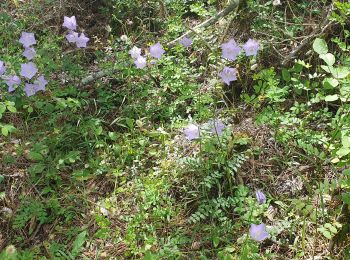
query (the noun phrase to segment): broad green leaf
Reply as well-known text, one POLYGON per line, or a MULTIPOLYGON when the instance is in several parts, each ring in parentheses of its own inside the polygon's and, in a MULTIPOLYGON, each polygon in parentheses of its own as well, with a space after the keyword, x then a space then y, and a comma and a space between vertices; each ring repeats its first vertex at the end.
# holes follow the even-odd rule
POLYGON ((350 152, 350 148, 348 147, 343 147, 341 148, 336 152, 337 156, 341 157, 340 158, 345 156, 349 154, 350 152))
POLYGON ((348 147, 346 148, 350 147, 350 136, 343 135, 341 140, 342 142, 343 147, 348 147))
POLYGON ((334 55, 330 53, 325 53, 327 54, 322 54, 321 53, 320 58, 325 61, 328 66, 333 66, 333 65, 335 62, 335 57, 334 55))
POLYGON ((325 87, 329 89, 337 87, 339 85, 339 81, 337 79, 331 78, 325 78, 323 81, 324 88, 325 87))
POLYGON ((284 81, 289 82, 291 80, 291 76, 289 71, 286 69, 282 69, 282 77, 284 81))
POLYGON ((3 114, 6 110, 6 106, 2 103, 0 103, 0 114, 3 114))
POLYGON ((332 239, 332 237, 331 233, 327 230, 322 233, 326 238, 331 239, 332 239))
POLYGON ((3 127, 2 126, 1 131, 2 135, 7 136, 8 136, 9 132, 7 128, 3 127))
POLYGON ((0 183, 2 183, 4 179, 4 176, 0 174, 0 183))
POLYGON ((321 68, 325 71, 329 73, 331 73, 331 68, 333 68, 325 65, 321 65, 321 68))
POLYGON ((328 47, 326 41, 322 39, 318 38, 316 38, 313 44, 313 48, 315 52, 321 55, 322 54, 326 54, 328 51, 328 47))
POLYGON ((330 102, 335 101, 339 99, 339 95, 335 94, 333 95, 328 95, 325 97, 325 101, 328 102, 330 102))
POLYGON ((30 151, 28 155, 28 158, 31 160, 36 161, 40 161, 44 160, 44 159, 43 155, 37 152, 31 151, 30 151))
POLYGON ((331 68, 331 72, 334 77, 339 79, 346 78, 350 73, 350 71, 348 67, 339 67, 337 68, 331 68))

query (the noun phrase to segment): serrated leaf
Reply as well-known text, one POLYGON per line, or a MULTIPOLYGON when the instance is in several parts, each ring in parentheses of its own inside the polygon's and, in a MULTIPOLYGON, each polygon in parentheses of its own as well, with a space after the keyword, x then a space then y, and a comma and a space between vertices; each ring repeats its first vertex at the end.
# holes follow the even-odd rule
POLYGON ((335 101, 339 99, 339 95, 335 94, 333 95, 328 95, 325 97, 325 101, 328 102, 330 102, 335 101))
POLYGON ((313 44, 313 48, 315 52, 321 55, 321 54, 325 54, 328 53, 328 47, 326 41, 320 38, 316 38, 313 44))
POLYGON ((86 240, 87 231, 84 231, 77 235, 77 236, 72 245, 72 249, 71 254, 72 255, 74 259, 78 256, 86 240))
POLYGON ((335 57, 334 55, 330 53, 325 53, 327 54, 322 54, 321 53, 320 58, 325 61, 325 63, 329 66, 333 66, 335 62, 335 57))

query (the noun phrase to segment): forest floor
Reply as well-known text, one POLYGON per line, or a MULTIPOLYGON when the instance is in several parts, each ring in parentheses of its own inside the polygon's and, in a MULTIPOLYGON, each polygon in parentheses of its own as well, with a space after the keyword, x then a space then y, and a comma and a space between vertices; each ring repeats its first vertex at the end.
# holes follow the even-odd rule
POLYGON ((350 109, 348 98, 350 94, 349 22, 350 4, 339 1, 236 1, 241 4, 227 15, 208 27, 196 27, 227 7, 225 1, 120 1, 14 1, 0 2, 0 59, 6 66, 5 75, 19 74, 21 65, 27 61, 21 55, 23 48, 18 40, 23 32, 34 32, 36 40, 34 61, 40 74, 48 80, 47 89, 27 98, 20 84, 14 92, 8 92, 4 76, 0 82, 0 259, 348 259, 350 255, 349 225, 350 183, 348 179, 350 155, 350 109), (256 40, 260 47, 257 55, 247 56, 242 50, 234 61, 222 58, 222 45, 233 38, 240 47, 250 39, 256 40), (62 27, 64 16, 77 18, 78 32, 84 32, 90 39, 86 48, 77 48, 66 40, 67 29, 62 27), (138 69, 128 52, 136 45, 147 59, 147 67, 138 69), (237 78, 225 84, 219 76, 224 67, 236 68, 237 78), (165 52, 160 60, 151 59, 149 46, 161 42, 165 52), (190 30, 191 47, 183 47, 179 43, 168 44, 190 30), (254 233, 252 226, 264 223, 264 229, 254 233), (97 76, 87 82, 81 81, 90 75, 97 76), (99 78, 95 72, 106 72, 99 78), (265 231, 268 236, 259 239, 265 231))

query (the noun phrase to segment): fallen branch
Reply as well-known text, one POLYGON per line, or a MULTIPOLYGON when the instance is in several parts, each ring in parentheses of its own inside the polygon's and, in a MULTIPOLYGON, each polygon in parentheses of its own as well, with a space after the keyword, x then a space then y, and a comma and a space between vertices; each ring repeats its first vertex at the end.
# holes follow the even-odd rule
POLYGON ((243 1, 244 3, 244 0, 232 0, 229 5, 215 16, 194 27, 192 30, 188 30, 187 32, 176 39, 168 43, 168 46, 172 46, 174 45, 180 40, 185 37, 187 37, 193 34, 194 32, 192 31, 195 31, 200 28, 205 28, 215 23, 221 18, 226 16, 240 6, 243 1))
POLYGON ((118 70, 112 69, 108 69, 100 71, 99 71, 89 75, 81 80, 81 84, 84 85, 85 85, 91 82, 104 77, 117 71, 118 70))
MULTIPOLYGON (((218 14, 211 18, 198 25, 192 29, 188 30, 187 32, 176 39, 168 43, 167 45, 171 47, 171 46, 175 45, 178 41, 185 37, 189 36, 196 33, 196 30, 200 28, 205 28, 213 24, 219 20, 221 18, 226 16, 243 4, 247 0, 231 0, 231 1, 227 7, 223 10, 218 13, 218 14)), ((110 74, 117 72, 117 70, 115 69, 107 69, 109 70, 105 70, 99 71, 88 76, 82 79, 80 83, 81 85, 85 85, 96 80, 104 77, 110 74)))

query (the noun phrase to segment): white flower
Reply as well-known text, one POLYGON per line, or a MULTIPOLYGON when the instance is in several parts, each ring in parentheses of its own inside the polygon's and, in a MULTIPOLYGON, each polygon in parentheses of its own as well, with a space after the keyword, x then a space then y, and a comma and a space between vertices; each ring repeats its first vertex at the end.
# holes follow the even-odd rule
POLYGON ((281 1, 279 0, 274 0, 272 4, 274 5, 272 6, 276 6, 281 5, 281 1))
POLYGON ((129 53, 133 59, 137 59, 140 55, 141 57, 141 49, 135 46, 129 51, 129 53))

